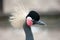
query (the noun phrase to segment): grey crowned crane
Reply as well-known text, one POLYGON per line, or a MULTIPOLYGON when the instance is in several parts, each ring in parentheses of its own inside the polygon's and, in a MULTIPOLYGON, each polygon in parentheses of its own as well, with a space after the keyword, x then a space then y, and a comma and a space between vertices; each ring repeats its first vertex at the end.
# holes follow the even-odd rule
MULTIPOLYGON (((23 24, 23 28, 26 36, 26 40, 34 40, 33 34, 31 30, 31 26, 37 24, 41 25, 45 25, 45 23, 41 21, 40 20, 40 15, 35 11, 30 11, 26 16, 24 20, 25 20, 23 24)), ((16 23, 12 25, 18 24, 19 21, 16 22, 15 20, 12 20, 12 23, 16 23)), ((17 20, 18 20, 18 19, 17 18, 17 20)), ((22 20, 22 19, 21 18, 21 20, 22 20)))

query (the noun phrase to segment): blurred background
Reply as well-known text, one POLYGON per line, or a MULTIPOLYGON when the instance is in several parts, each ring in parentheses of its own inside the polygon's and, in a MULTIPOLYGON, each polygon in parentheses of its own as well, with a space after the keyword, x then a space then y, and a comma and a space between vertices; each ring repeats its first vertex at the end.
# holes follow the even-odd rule
MULTIPOLYGON (((38 12, 41 16, 41 20, 42 20, 48 25, 46 26, 41 27, 41 30, 38 32, 34 33, 34 39, 37 40, 60 40, 60 0, 0 0, 0 40, 25 40, 24 31, 22 30, 13 30, 11 25, 10 24, 8 20, 9 19, 9 15, 12 13, 22 11, 20 10, 28 12, 32 10, 34 10, 38 12)), ((22 12, 20 12, 20 13, 21 13, 22 12)))

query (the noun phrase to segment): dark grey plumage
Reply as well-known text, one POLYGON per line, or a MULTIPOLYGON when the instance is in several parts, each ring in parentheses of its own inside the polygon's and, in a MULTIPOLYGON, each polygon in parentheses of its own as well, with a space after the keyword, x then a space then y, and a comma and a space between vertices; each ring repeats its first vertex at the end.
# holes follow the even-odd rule
POLYGON ((27 27, 26 21, 23 26, 24 32, 25 30, 26 40, 34 40, 34 38, 30 27, 28 25, 27 27))

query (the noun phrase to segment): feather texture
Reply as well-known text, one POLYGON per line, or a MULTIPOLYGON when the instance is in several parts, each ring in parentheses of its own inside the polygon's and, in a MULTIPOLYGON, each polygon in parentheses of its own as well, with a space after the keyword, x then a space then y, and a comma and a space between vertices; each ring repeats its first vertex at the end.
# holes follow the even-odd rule
POLYGON ((28 12, 23 6, 19 7, 21 6, 17 7, 15 7, 14 10, 14 12, 10 14, 13 16, 10 16, 9 21, 14 28, 22 28, 23 24, 28 13, 28 12))

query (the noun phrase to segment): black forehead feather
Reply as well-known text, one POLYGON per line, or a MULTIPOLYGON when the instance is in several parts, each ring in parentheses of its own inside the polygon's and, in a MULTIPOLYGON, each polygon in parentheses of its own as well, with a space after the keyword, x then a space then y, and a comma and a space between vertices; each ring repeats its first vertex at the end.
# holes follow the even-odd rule
POLYGON ((26 18, 29 16, 30 17, 36 21, 38 21, 40 19, 40 15, 35 11, 30 11, 26 18))

